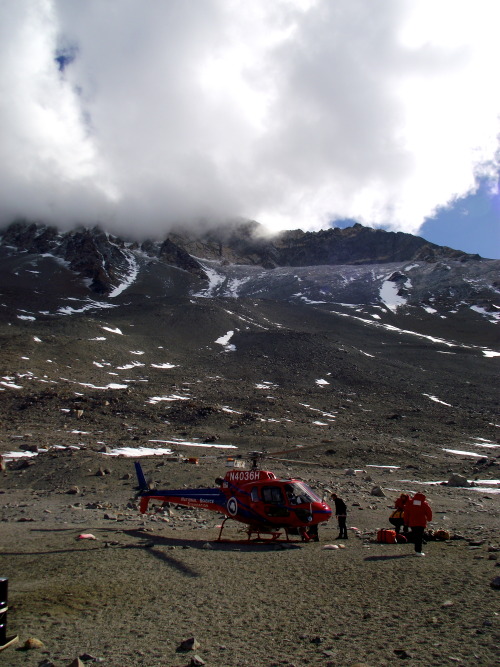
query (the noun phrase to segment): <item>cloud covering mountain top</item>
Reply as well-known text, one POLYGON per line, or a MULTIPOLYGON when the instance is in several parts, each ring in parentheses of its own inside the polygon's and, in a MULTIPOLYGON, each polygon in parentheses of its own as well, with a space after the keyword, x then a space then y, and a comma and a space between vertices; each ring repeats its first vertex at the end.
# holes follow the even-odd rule
POLYGON ((346 217, 417 234, 425 216, 474 188, 477 173, 493 173, 498 167, 500 92, 494 82, 500 49, 495 32, 500 14, 498 2, 458 0, 429 3, 389 0, 382 4, 361 0, 318 1, 208 0, 202 3, 125 1, 114 3, 50 0, 17 0, 0 6, 2 104, 0 114, 4 135, 0 149, 0 218, 4 224, 17 215, 47 220, 65 227, 99 221, 114 232, 160 234, 174 224, 237 216, 257 219, 270 227, 316 229, 335 219, 346 217))

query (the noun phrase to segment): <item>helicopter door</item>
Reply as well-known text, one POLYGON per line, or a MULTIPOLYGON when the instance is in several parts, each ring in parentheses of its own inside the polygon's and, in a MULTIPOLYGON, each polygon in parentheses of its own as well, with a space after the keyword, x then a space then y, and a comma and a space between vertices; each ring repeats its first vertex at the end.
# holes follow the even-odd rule
POLYGON ((291 514, 285 504, 285 500, 282 492, 280 488, 276 486, 269 486, 267 487, 263 487, 261 493, 263 502, 265 503, 264 511, 267 516, 272 517, 287 517, 291 514))

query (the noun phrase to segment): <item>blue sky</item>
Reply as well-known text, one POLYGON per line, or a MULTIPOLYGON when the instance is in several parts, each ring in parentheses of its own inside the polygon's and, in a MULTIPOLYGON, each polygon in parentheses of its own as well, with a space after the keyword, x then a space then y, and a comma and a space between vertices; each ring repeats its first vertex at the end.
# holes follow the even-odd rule
MULTIPOLYGON (((500 259, 500 173, 498 175, 499 186, 494 185, 490 179, 477 179, 477 189, 462 197, 458 197, 449 205, 441 208, 431 217, 427 217, 420 229, 412 233, 440 246, 445 246, 489 259, 500 259)), ((332 220, 329 226, 342 228, 349 227, 358 222, 355 218, 332 220)), ((404 231, 382 225, 381 228, 390 231, 404 231)), ((367 226, 371 226, 368 222, 358 221, 367 226)))
POLYGON ((444 245, 470 253, 477 253, 485 258, 500 259, 500 188, 493 192, 490 184, 486 181, 481 181, 476 192, 456 200, 451 206, 440 209, 432 218, 427 218, 418 234, 430 241, 439 245, 444 245))

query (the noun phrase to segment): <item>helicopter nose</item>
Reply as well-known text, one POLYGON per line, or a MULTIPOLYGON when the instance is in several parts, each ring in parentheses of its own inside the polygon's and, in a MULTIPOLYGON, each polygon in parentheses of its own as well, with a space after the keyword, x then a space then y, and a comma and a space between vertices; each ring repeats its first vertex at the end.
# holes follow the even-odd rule
POLYGON ((317 508, 318 512, 324 516, 324 520, 323 518, 322 521, 328 521, 332 515, 332 511, 330 507, 325 503, 317 503, 316 510, 317 508))

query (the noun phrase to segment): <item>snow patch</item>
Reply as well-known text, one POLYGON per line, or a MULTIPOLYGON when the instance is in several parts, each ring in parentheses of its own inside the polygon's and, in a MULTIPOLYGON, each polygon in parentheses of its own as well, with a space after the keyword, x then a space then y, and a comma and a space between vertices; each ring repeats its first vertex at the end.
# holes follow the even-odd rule
POLYGON ((445 402, 439 399, 435 396, 428 394, 424 393, 423 396, 425 396, 429 398, 429 399, 433 401, 444 405, 450 407, 452 407, 451 404, 445 402))
POLYGON ((215 343, 223 346, 226 352, 234 351, 236 350, 236 346, 232 344, 228 343, 234 334, 234 330, 233 332, 232 330, 227 332, 224 336, 219 337, 215 342, 215 343))
POLYGON ((137 278, 139 270, 138 264, 136 259, 131 251, 123 251, 125 255, 125 258, 128 263, 128 269, 121 278, 122 282, 113 290, 109 294, 109 298, 114 298, 119 295, 128 287, 134 283, 137 278))
POLYGON ((472 305, 470 309, 485 317, 491 321, 492 323, 496 323, 500 321, 500 312, 492 312, 488 311, 484 308, 478 306, 472 305))
POLYGON ((106 326, 102 326, 103 329, 112 333, 123 335, 123 332, 118 328, 113 328, 115 329, 106 326))
POLYGON ((187 396, 183 396, 175 394, 168 396, 160 396, 150 397, 148 402, 151 404, 155 404, 161 402, 171 402, 181 400, 191 400, 191 397, 187 396))
POLYGON ((279 385, 273 383, 269 381, 262 381, 262 382, 255 384, 255 388, 258 389, 274 389, 278 388, 279 385))
POLYGON ((454 454, 464 456, 469 456, 477 458, 485 458, 485 454, 480 454, 459 450, 447 449, 443 448, 443 451, 454 454))
POLYGON ((193 293, 193 297, 200 297, 204 298, 211 297, 215 296, 215 292, 218 287, 223 284, 225 280, 225 276, 220 274, 212 268, 208 267, 207 265, 200 262, 207 276, 209 283, 207 287, 197 293, 193 293))
POLYGON ((0 385, 4 386, 8 388, 18 389, 22 389, 23 387, 12 382, 11 382, 3 380, 1 382, 0 380, 0 385))
POLYGON ((379 294, 380 300, 385 304, 387 308, 394 312, 401 306, 406 305, 406 299, 397 294, 399 289, 397 284, 390 280, 386 280, 382 285, 379 294))
MULTIPOLYGON (((57 309, 57 313, 64 315, 70 315, 78 313, 82 313, 89 310, 102 309, 108 309, 117 307, 117 304, 110 304, 91 300, 87 300, 81 307, 77 308, 70 306, 63 306, 57 309)), ((74 301, 77 299, 69 299, 74 301)))

